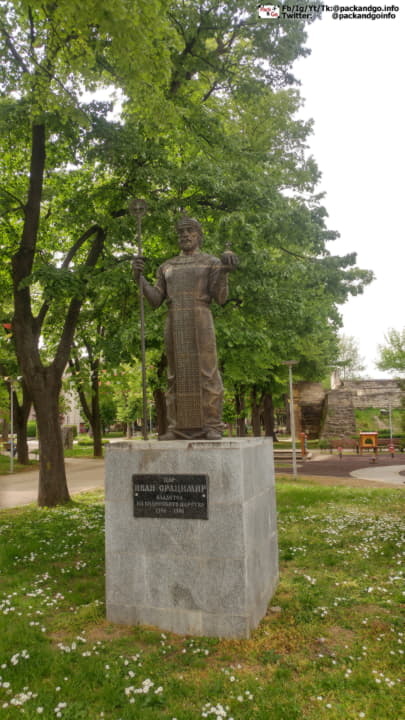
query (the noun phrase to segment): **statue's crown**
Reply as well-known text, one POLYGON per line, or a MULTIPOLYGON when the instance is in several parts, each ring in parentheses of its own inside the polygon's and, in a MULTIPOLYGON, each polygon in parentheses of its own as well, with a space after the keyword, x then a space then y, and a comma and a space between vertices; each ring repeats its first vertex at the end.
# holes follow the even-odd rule
POLYGON ((186 216, 182 216, 179 220, 176 225, 176 230, 178 231, 186 227, 191 227, 196 230, 202 235, 203 231, 200 223, 194 218, 186 216))

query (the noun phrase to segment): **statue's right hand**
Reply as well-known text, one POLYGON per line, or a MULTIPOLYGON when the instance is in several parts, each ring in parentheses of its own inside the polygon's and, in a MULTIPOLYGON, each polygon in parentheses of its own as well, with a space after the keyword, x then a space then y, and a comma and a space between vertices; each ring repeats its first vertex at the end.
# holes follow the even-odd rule
POLYGON ((132 264, 132 269, 133 275, 136 281, 140 281, 139 280, 144 271, 144 267, 145 263, 144 259, 140 256, 135 256, 135 257, 132 264))

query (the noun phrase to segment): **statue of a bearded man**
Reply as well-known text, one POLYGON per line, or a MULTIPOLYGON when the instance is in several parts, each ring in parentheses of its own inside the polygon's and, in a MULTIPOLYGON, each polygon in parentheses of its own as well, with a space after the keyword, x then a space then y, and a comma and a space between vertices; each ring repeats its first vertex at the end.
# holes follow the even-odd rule
POLYGON ((165 262, 158 268, 156 284, 152 286, 142 276, 144 261, 139 257, 135 258, 133 265, 134 276, 151 306, 157 309, 165 300, 169 309, 165 329, 165 341, 168 364, 168 390, 166 395, 168 424, 168 431, 160 436, 159 440, 169 440, 193 438, 216 440, 222 437, 223 384, 218 369, 215 333, 210 306, 212 299, 222 306, 228 297, 228 273, 236 268, 238 257, 231 251, 224 252, 220 259, 201 251, 203 234, 201 226, 197 220, 185 217, 181 219, 176 226, 181 253, 165 262))

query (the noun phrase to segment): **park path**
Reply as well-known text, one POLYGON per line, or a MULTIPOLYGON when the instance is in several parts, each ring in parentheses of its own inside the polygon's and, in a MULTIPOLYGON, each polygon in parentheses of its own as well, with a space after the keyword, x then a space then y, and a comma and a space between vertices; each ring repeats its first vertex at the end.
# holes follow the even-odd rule
POLYGON ((372 481, 391 483, 389 484, 404 486, 405 484, 405 465, 378 466, 378 465, 365 469, 355 470, 350 473, 352 477, 359 478, 365 478, 372 481))
MULTIPOLYGON (((39 474, 38 469, 34 471, 26 471, 0 476, 0 508, 10 508, 37 502, 37 498, 39 474)), ((88 490, 104 487, 104 460, 89 458, 66 458, 65 463, 69 491, 71 495, 88 490)))
MULTIPOLYGON (((403 457, 390 458, 385 456, 377 466, 371 466, 368 460, 354 456, 347 456, 340 460, 336 456, 327 456, 319 455, 316 459, 301 463, 297 473, 303 477, 307 475, 334 479, 353 478, 374 482, 377 486, 381 484, 405 488, 405 467, 403 457), (366 467, 358 467, 367 463, 366 467)), ((36 502, 38 489, 38 469, 5 475, 0 475, 0 509, 16 507, 36 502)), ((104 487, 104 460, 89 458, 67 458, 65 462, 68 486, 71 495, 85 491, 104 487)), ((291 473, 291 468, 284 468, 282 472, 286 474, 291 473)))

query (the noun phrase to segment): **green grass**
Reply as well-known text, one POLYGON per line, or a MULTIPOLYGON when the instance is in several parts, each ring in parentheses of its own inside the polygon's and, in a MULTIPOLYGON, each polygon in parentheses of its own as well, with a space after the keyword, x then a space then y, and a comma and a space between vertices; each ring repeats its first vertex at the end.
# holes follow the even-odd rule
MULTIPOLYGON (((5 455, 0 454, 0 475, 4 474, 8 474, 10 470, 10 458, 9 454, 5 455)), ((32 459, 28 466, 19 464, 14 456, 13 468, 13 472, 21 472, 27 470, 31 470, 35 468, 38 463, 32 459)))
MULTIPOLYGON (((363 431, 374 431, 389 430, 389 416, 388 411, 382 414, 379 408, 364 408, 362 409, 355 409, 355 416, 357 433, 363 431)), ((401 434, 404 432, 402 422, 403 424, 404 410, 400 408, 393 408, 391 416, 393 432, 395 434, 401 434)))
POLYGON ((397 490, 325 487, 282 479, 278 483, 280 582, 266 617, 248 642, 175 636, 150 627, 125 627, 106 622, 104 604, 104 569, 103 498, 99 493, 84 494, 67 506, 51 510, 32 507, 0 512, 0 718, 63 718, 69 720, 196 720, 202 717, 241 720, 403 720, 403 625, 404 577, 402 565, 404 550, 403 491, 397 490))
POLYGON ((66 458, 79 457, 84 457, 93 458, 93 445, 87 445, 81 446, 75 444, 73 448, 64 450, 64 455, 66 458))

